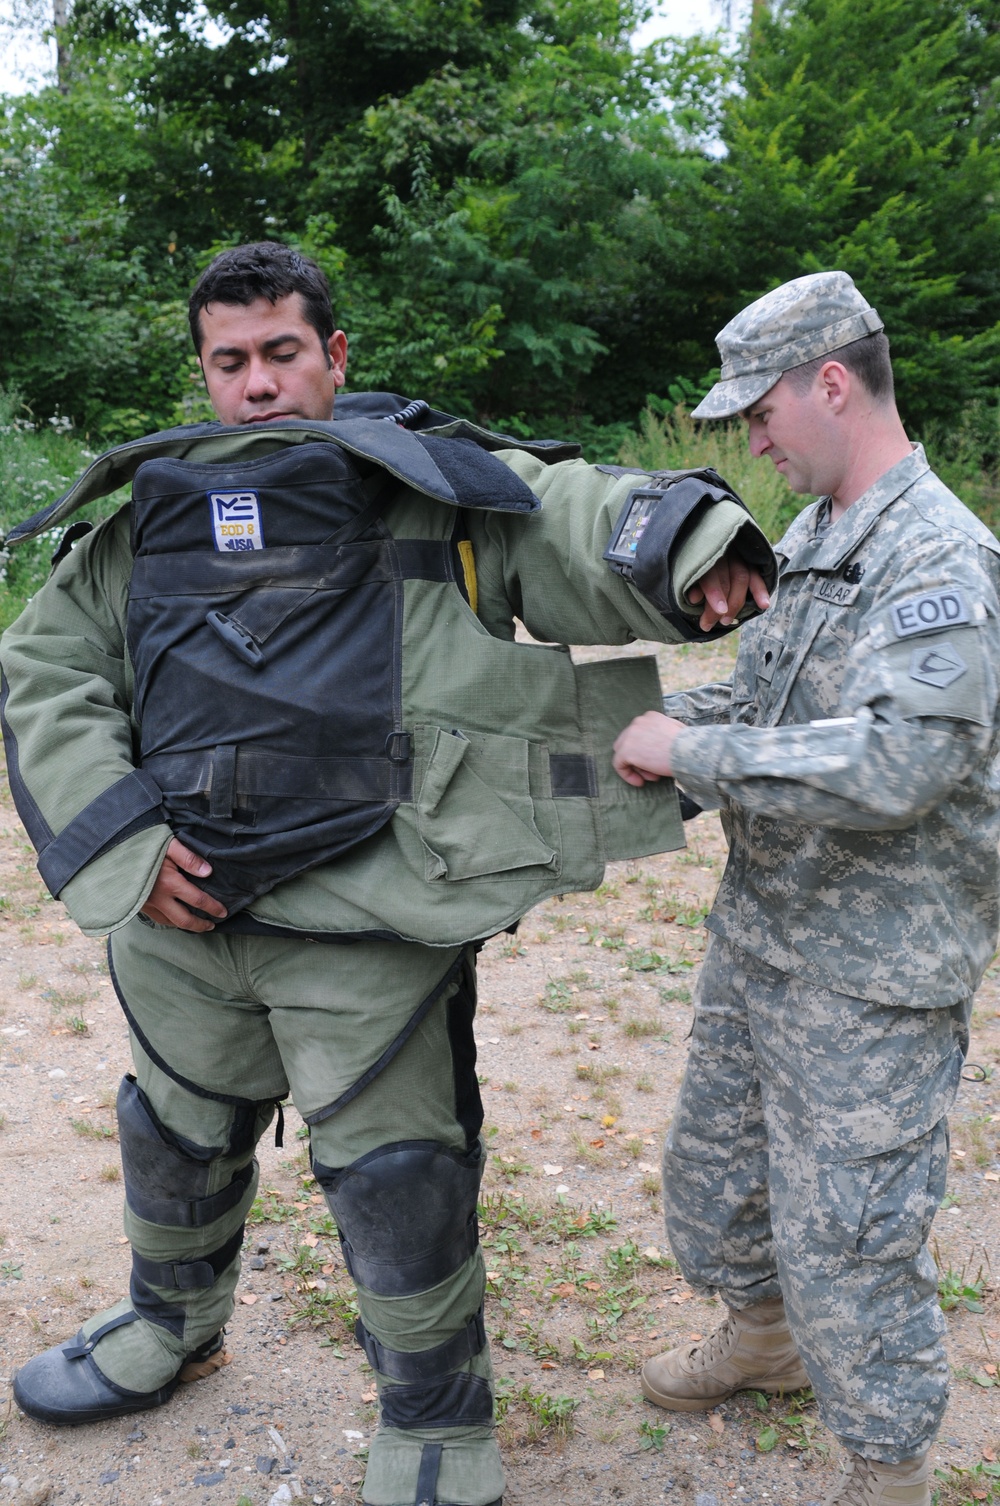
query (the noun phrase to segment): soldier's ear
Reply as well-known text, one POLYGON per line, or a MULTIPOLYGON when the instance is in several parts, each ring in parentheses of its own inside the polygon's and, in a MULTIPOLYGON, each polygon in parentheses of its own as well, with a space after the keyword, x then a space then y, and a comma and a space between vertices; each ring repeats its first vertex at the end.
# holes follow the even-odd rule
POLYGON ((336 330, 326 343, 334 376, 335 385, 339 387, 345 384, 348 353, 348 345, 347 338, 343 331, 336 330))
POLYGON ((824 404, 830 412, 837 413, 841 412, 850 395, 854 380, 851 374, 843 364, 832 359, 822 366, 817 377, 817 382, 824 404))

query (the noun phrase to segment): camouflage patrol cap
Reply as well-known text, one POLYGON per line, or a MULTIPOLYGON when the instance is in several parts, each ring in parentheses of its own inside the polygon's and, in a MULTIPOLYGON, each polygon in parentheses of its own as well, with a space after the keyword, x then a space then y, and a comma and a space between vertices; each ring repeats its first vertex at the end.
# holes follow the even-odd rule
POLYGON ((809 275, 787 282, 757 300, 732 319, 715 339, 722 359, 721 379, 692 413, 697 419, 720 419, 735 416, 761 399, 786 372, 884 328, 882 319, 857 290, 850 276, 839 270, 809 275))

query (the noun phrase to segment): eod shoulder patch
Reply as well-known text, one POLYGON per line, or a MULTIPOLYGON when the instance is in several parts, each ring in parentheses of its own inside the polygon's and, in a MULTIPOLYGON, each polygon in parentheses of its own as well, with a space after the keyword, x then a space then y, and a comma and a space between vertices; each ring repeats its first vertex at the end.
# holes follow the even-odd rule
POLYGON ((909 597, 891 608, 892 623, 897 638, 904 638, 920 633, 937 631, 970 622, 971 616, 965 596, 958 587, 950 587, 927 592, 909 597))

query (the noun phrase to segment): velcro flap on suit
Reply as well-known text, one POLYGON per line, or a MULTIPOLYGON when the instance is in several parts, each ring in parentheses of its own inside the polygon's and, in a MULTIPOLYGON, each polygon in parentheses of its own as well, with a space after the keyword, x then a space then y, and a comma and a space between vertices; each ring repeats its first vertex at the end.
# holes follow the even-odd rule
POLYGON ((574 666, 579 698, 580 724, 589 738, 597 772, 598 803, 607 860, 628 859, 684 847, 685 839, 675 781, 665 778, 637 788, 626 783, 614 770, 612 758, 614 740, 631 720, 649 710, 662 711, 662 693, 656 659, 652 655, 593 662, 574 666))

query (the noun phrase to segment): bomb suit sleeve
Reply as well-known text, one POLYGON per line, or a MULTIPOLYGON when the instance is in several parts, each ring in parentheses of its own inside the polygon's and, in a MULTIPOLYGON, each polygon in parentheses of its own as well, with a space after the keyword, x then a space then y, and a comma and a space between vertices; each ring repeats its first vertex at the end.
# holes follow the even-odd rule
POLYGON ((124 629, 130 559, 127 513, 121 513, 78 544, 3 637, 0 654, 3 676, 3 729, 10 783, 18 811, 39 854, 39 869, 50 892, 62 898, 85 933, 99 935, 127 922, 141 907, 158 873, 171 833, 159 814, 159 792, 134 766, 135 729, 131 716, 131 675, 124 629))
MULTIPOLYGON (((512 611, 537 639, 550 642, 617 644, 643 639, 665 642, 708 641, 731 630, 721 627, 704 634, 697 625, 702 606, 689 600, 688 590, 731 548, 760 570, 771 587, 777 577, 774 556, 763 534, 741 503, 702 482, 685 496, 664 480, 614 467, 599 468, 578 460, 547 466, 524 453, 504 452, 502 459, 527 481, 542 503, 537 514, 513 521, 498 514, 484 517, 485 547, 479 552, 480 614, 485 625, 498 636, 512 636, 512 611), (635 504, 634 493, 655 495, 662 485, 655 519, 640 536, 634 566, 623 574, 604 557, 635 504)), ((742 616, 755 615, 757 610, 751 599, 742 616)))

